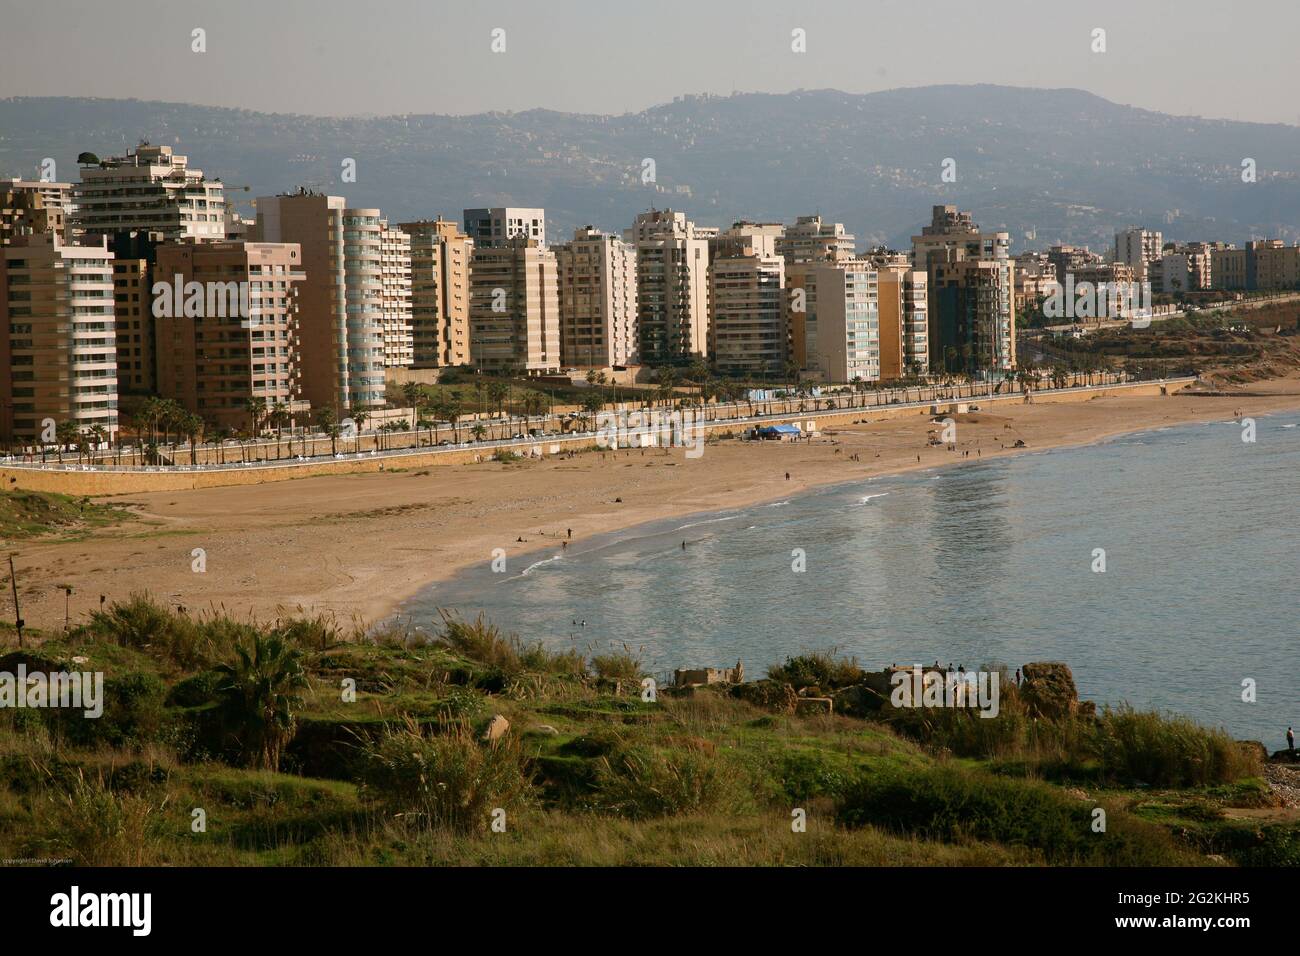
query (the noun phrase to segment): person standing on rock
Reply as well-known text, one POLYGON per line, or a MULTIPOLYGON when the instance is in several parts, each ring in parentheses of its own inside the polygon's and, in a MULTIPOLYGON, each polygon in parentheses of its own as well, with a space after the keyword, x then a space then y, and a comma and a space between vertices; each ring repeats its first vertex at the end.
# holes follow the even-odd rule
POLYGON ((1293 753, 1295 749, 1295 736, 1292 728, 1289 726, 1286 735, 1288 745, 1288 749, 1293 753))

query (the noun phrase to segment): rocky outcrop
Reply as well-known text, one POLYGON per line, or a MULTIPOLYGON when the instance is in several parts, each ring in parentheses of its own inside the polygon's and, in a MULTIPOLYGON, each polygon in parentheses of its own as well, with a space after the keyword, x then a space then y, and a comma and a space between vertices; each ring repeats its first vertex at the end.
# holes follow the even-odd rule
POLYGON ((799 699, 792 685, 767 679, 746 683, 738 683, 731 686, 731 695, 757 707, 774 712, 791 714, 795 712, 799 699))
POLYGON ((1071 670, 1064 662, 1037 662, 1023 665, 1023 680, 1019 689, 1020 697, 1031 715, 1051 719, 1058 719, 1079 713, 1080 707, 1077 690, 1071 670))
POLYGON ((496 714, 489 720, 484 733, 483 738, 485 742, 494 743, 503 738, 510 728, 510 722, 502 715, 496 714))

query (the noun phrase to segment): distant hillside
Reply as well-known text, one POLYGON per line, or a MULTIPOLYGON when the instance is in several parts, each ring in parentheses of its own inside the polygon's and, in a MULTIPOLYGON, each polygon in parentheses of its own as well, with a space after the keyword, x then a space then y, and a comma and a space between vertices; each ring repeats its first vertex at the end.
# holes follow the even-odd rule
POLYGON ((1119 226, 1156 225, 1170 238, 1300 238, 1300 128, 1172 116, 1118 105, 1078 90, 1037 90, 990 86, 938 86, 854 95, 829 90, 684 98, 631 115, 599 116, 544 111, 365 118, 320 118, 164 103, 83 98, 16 98, 0 100, 0 175, 33 175, 46 155, 57 159, 61 179, 75 179, 77 153, 114 154, 142 139, 176 145, 207 173, 251 190, 234 198, 251 198, 307 184, 346 195, 355 205, 380 206, 392 220, 442 214, 459 219, 462 207, 512 204, 546 207, 552 240, 567 237, 578 224, 620 230, 649 205, 681 207, 702 224, 725 226, 740 217, 787 221, 813 211, 848 224, 861 246, 878 241, 904 246, 938 202, 954 202, 973 211, 981 227, 1010 229, 1017 249, 1062 241, 1105 247, 1119 226), (1245 156, 1257 160, 1258 182, 1243 185, 1240 166, 1245 156), (341 161, 357 159, 357 183, 340 183, 341 161), (941 164, 949 156, 956 161, 957 182, 941 184, 941 164), (657 185, 641 184, 644 158, 655 159, 657 185))

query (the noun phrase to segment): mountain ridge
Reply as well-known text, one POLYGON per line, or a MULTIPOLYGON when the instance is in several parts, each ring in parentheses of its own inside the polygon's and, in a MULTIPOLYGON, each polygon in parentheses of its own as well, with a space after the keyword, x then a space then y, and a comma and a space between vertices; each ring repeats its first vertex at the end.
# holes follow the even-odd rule
POLYGON ((1088 91, 979 85, 906 87, 858 95, 833 89, 684 96, 628 114, 586 114, 545 109, 454 115, 430 113, 359 117, 322 117, 143 100, 88 97, 12 97, 0 100, 0 176, 32 176, 44 157, 55 157, 61 179, 75 181, 75 157, 83 150, 111 156, 143 139, 175 146, 208 175, 223 178, 237 201, 308 185, 345 196, 356 206, 379 206, 392 222, 439 214, 458 219, 462 208, 485 205, 545 206, 551 242, 588 223, 617 232, 650 206, 682 208, 699 224, 726 226, 739 217, 786 221, 817 211, 854 231, 860 248, 879 241, 903 247, 928 219, 930 205, 950 202, 970 210, 983 229, 1008 229, 1016 250, 1063 241, 1105 248, 1119 227, 1141 225, 1162 229, 1168 238, 1240 241, 1253 237, 1300 238, 1300 127, 1170 115, 1115 103, 1088 91), (357 183, 340 183, 341 162, 356 159, 357 183), (1257 182, 1242 183, 1241 163, 1251 157, 1257 164, 1257 182), (955 160, 957 182, 940 182, 944 159, 955 160), (653 159, 657 183, 642 183, 644 159, 653 159))

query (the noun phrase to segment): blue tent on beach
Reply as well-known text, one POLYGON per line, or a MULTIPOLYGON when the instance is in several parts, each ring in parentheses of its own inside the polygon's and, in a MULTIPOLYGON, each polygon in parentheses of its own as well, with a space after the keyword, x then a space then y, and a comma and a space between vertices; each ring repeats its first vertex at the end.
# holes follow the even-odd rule
POLYGON ((802 435, 800 428, 796 425, 787 423, 783 423, 759 427, 756 431, 760 437, 767 439, 796 438, 802 435))

